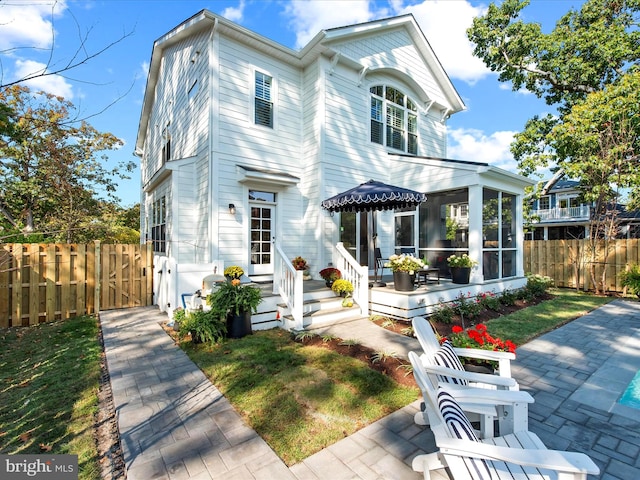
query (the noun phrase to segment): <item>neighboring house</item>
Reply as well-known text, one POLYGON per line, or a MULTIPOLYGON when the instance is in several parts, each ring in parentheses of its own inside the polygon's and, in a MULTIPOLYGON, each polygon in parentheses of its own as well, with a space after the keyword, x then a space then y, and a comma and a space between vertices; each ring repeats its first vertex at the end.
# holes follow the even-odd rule
MULTIPOLYGON (((526 234, 526 239, 541 240, 560 240, 589 238, 589 228, 594 208, 594 204, 586 204, 580 201, 580 192, 578 188, 579 182, 572 180, 560 180, 552 186, 547 193, 533 202, 531 213, 533 220, 526 234)), ((621 205, 616 219, 619 226, 616 236, 620 238, 640 238, 640 211, 629 211, 621 205)))
POLYGON ((142 161, 141 230, 144 238, 153 242, 156 258, 156 304, 168 312, 180 303, 180 293, 193 292, 204 274, 235 264, 242 266, 252 280, 278 280, 287 270, 280 264, 300 255, 307 260, 316 279, 321 269, 340 260, 337 243, 341 241, 365 273, 373 271, 375 246, 386 256, 408 247, 442 269, 443 276, 449 276, 444 259, 453 253, 468 253, 482 263, 471 278, 477 284, 493 282, 487 289, 513 288, 523 285, 522 234, 524 187, 533 183, 522 177, 479 162, 446 160, 446 120, 466 108, 413 17, 408 15, 321 31, 300 51, 291 50, 204 9, 154 42, 135 151, 142 161), (331 214, 321 209, 321 201, 371 179, 428 193, 428 201, 419 207, 402 211, 331 214))

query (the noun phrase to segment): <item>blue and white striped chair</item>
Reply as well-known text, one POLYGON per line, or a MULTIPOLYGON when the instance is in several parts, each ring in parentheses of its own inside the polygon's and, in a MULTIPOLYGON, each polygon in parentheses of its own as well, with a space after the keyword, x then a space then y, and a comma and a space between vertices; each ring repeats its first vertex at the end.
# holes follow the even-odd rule
MULTIPOLYGON (((442 385, 434 389, 424 368, 421 360, 415 352, 408 352, 415 380, 422 392, 430 427, 433 432, 438 451, 434 453, 419 455, 412 460, 413 471, 423 472, 425 480, 430 480, 432 471, 448 468, 454 480, 470 479, 476 480, 519 479, 542 480, 561 479, 585 480, 588 474, 599 475, 599 469, 587 455, 580 453, 548 450, 538 436, 527 430, 516 431, 507 435, 479 440, 457 399, 442 385)), ((498 394, 499 390, 488 390, 484 392, 498 394)))

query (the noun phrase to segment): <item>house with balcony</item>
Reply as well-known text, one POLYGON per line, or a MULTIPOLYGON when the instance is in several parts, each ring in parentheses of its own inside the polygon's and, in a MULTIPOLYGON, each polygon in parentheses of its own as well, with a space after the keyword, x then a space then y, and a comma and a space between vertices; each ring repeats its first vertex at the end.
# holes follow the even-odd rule
MULTIPOLYGON (((531 213, 533 220, 526 234, 526 239, 535 240, 548 240, 581 239, 589 237, 589 227, 595 205, 582 202, 578 188, 579 182, 572 180, 559 180, 548 191, 533 202, 531 213)), ((619 226, 616 236, 620 238, 640 238, 640 212, 627 210, 624 206, 619 206, 619 212, 617 218, 619 226)))
POLYGON ((300 50, 292 50, 205 9, 158 38, 153 44, 135 151, 141 162, 141 233, 154 247, 154 303, 170 314, 189 293, 201 288, 203 276, 222 273, 229 264, 243 267, 247 280, 260 284, 270 293, 253 319, 255 329, 282 325, 282 317, 292 318, 291 325, 298 329, 320 320, 308 314, 317 295, 290 264, 299 255, 308 261, 312 278, 319 279, 318 272, 331 264, 355 285, 354 297, 360 316, 374 312, 406 318, 426 314, 442 298, 454 298, 462 289, 451 287, 445 258, 454 253, 467 253, 479 262, 464 293, 518 288, 526 282, 523 269, 523 190, 534 182, 523 177, 472 159, 447 159, 447 119, 466 107, 411 14, 323 30, 300 50), (416 207, 392 210, 332 213, 321 207, 322 201, 371 179, 427 194, 427 201, 416 207), (419 291, 397 296, 391 287, 369 288, 378 249, 384 257, 407 249, 441 270, 441 285, 422 285, 419 291))

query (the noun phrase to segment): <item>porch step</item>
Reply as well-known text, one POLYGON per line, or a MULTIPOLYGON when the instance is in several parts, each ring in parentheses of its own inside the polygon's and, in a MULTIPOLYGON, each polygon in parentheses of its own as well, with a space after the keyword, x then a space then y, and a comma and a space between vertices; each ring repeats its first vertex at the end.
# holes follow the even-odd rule
MULTIPOLYGON (((303 326, 305 329, 310 327, 313 328, 326 325, 351 321, 357 318, 361 318, 360 309, 356 304, 352 307, 346 307, 328 308, 305 312, 303 316, 303 326)), ((282 317, 285 322, 293 324, 294 321, 293 316, 288 314, 282 317)))

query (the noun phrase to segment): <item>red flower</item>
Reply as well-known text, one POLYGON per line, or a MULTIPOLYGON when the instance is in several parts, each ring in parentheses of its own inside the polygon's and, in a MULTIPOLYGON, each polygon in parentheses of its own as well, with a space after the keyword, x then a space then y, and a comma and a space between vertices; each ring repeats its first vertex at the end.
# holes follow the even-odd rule
POLYGON ((463 328, 460 326, 456 325, 452 327, 452 333, 459 333, 463 332, 463 328))

